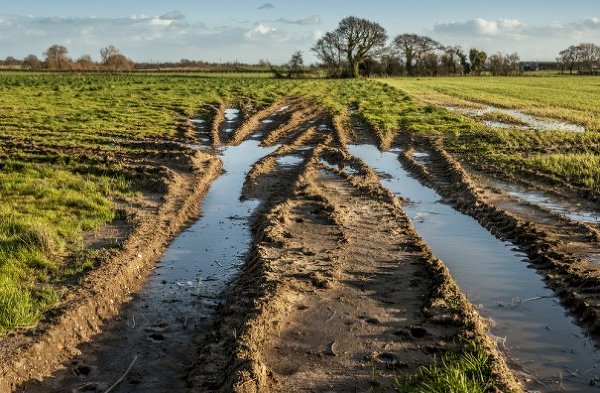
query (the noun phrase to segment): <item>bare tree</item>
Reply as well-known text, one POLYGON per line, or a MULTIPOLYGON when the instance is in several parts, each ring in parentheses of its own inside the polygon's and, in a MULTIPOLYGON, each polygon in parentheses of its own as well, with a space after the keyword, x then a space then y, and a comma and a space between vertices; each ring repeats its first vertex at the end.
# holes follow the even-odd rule
POLYGON ((128 58, 124 55, 120 53, 110 56, 105 64, 107 69, 112 71, 123 70, 132 70, 134 67, 134 62, 128 58))
POLYGON ((418 70, 420 75, 432 76, 436 76, 439 74, 440 70, 439 66, 440 62, 440 58, 436 52, 428 51, 421 55, 418 64, 418 70))
POLYGON ((32 54, 29 54, 23 61, 23 63, 24 67, 30 70, 39 70, 41 67, 41 62, 36 55, 32 54))
POLYGON ((343 58, 341 37, 332 32, 328 32, 321 38, 317 42, 311 49, 322 62, 328 68, 330 77, 341 77, 343 73, 344 63, 343 58))
POLYGON ((46 56, 46 64, 49 69, 56 69, 60 70, 69 68, 71 61, 68 57, 68 52, 67 48, 61 45, 51 45, 44 53, 45 58, 46 56))
POLYGON ((510 54, 504 54, 500 52, 495 53, 488 58, 488 64, 491 72, 493 76, 503 75, 501 76, 517 75, 521 73, 521 66, 520 57, 517 52, 510 54))
POLYGON ((440 58, 444 72, 455 75, 463 72, 463 66, 461 60, 463 58, 467 59, 460 46, 449 46, 445 48, 444 53, 440 58))
POLYGON ((106 65, 110 60, 113 57, 120 54, 120 52, 118 48, 117 48, 112 44, 100 49, 100 54, 102 59, 102 63, 106 65))
POLYGON ((515 53, 505 55, 505 59, 504 60, 507 70, 506 75, 510 75, 511 74, 515 75, 519 75, 522 73, 521 66, 521 61, 520 57, 517 52, 513 52, 515 53))
POLYGON ((418 68, 420 63, 422 62, 425 55, 434 51, 442 48, 442 45, 438 42, 429 37, 412 34, 403 34, 398 36, 394 39, 394 43, 405 60, 405 66, 406 72, 410 75, 414 75, 415 71, 415 67, 418 68))
POLYGON ((578 55, 578 59, 582 69, 591 73, 594 71, 594 68, 598 67, 600 62, 600 46, 592 43, 583 43, 577 46, 578 55))
POLYGON ((292 78, 294 77, 301 76, 304 72, 304 65, 303 56, 301 51, 295 51, 288 63, 289 70, 288 68, 288 78, 292 78))
POLYGON ((577 47, 572 45, 568 48, 559 52, 559 54, 563 67, 563 71, 564 68, 568 69, 570 74, 572 74, 577 65, 578 61, 578 57, 579 55, 577 47))
POLYGON ((98 65, 92 59, 90 55, 86 54, 77 59, 76 64, 78 68, 78 69, 85 70, 94 70, 98 69, 98 65))
MULTIPOLYGON (((384 28, 377 23, 364 19, 351 16, 342 20, 336 30, 326 34, 323 38, 318 41, 313 50, 320 59, 326 58, 334 61, 344 56, 348 66, 350 75, 355 78, 359 76, 360 65, 368 58, 372 56, 376 56, 380 50, 384 47, 387 40, 387 34, 384 28)), ((336 64, 341 65, 339 61, 336 64)))

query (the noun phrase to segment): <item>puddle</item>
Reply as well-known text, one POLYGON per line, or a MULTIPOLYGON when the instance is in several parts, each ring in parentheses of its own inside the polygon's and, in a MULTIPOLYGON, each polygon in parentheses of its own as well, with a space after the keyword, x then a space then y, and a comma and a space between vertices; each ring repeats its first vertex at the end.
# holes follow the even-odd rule
POLYGON ((278 166, 286 168, 287 167, 292 167, 296 166, 300 164, 304 161, 304 157, 293 154, 289 155, 287 155, 277 156, 275 159, 278 165, 278 166))
POLYGON ((223 131, 228 134, 229 134, 234 131, 235 127, 232 127, 237 120, 238 120, 240 114, 240 110, 236 108, 229 108, 224 111, 225 123, 225 125, 223 131))
POLYGON ((270 124, 274 122, 274 120, 270 119, 265 119, 261 121, 261 123, 266 124, 270 124))
POLYGON ((413 151, 412 153, 412 157, 413 157, 415 161, 423 165, 426 165, 430 156, 430 154, 426 152, 422 151, 413 151))
POLYGON ((426 152, 418 151, 413 151, 412 156, 415 158, 426 158, 430 157, 430 154, 426 152))
POLYGON ((334 170, 338 170, 343 172, 349 175, 355 175, 359 174, 359 171, 355 169, 350 166, 345 165, 342 163, 335 165, 322 158, 318 161, 325 167, 334 170))
POLYGON ((161 277, 154 277, 147 290, 152 291, 155 281, 167 281, 171 287, 180 283, 196 282, 194 286, 187 286, 203 295, 216 295, 237 270, 237 266, 243 262, 243 258, 252 237, 247 226, 247 220, 259 204, 258 200, 249 200, 239 201, 246 174, 256 161, 276 150, 277 146, 265 148, 260 146, 260 142, 256 140, 248 140, 237 146, 233 146, 222 149, 220 157, 223 163, 223 174, 213 182, 202 203, 202 215, 199 220, 177 237, 165 253, 156 272, 161 277))
POLYGON ((585 127, 576 124, 564 122, 552 119, 544 119, 532 116, 516 110, 490 106, 483 109, 478 109, 454 106, 446 106, 445 109, 474 118, 481 118, 490 113, 501 113, 515 118, 525 124, 512 124, 508 122, 499 121, 483 120, 484 125, 494 128, 513 128, 529 130, 546 131, 555 130, 571 132, 585 132, 585 127))
POLYGON ((569 205, 555 197, 545 193, 529 190, 524 187, 520 187, 516 185, 502 184, 501 187, 510 195, 530 203, 538 205, 553 212, 564 216, 574 221, 588 223, 600 223, 600 213, 596 211, 588 210, 582 207, 576 207, 572 205, 569 205))
POLYGON ((231 123, 237 120, 239 116, 240 112, 240 110, 236 108, 229 108, 224 111, 224 114, 226 122, 231 123))
POLYGON ((290 107, 290 105, 287 105, 280 107, 277 111, 276 113, 280 113, 286 110, 290 107))
MULTIPOLYGON (((237 146, 227 147, 220 151, 220 157, 223 163, 223 174, 213 182, 203 199, 201 217, 172 241, 159 262, 154 273, 145 286, 123 310, 116 321, 105 326, 104 331, 91 342, 82 346, 80 358, 97 368, 98 374, 94 378, 110 381, 117 379, 128 366, 135 355, 140 358, 129 374, 136 376, 135 382, 126 379, 118 391, 155 393, 171 391, 185 391, 188 367, 197 360, 196 348, 198 339, 209 330, 215 310, 223 300, 221 295, 225 286, 235 275, 242 264, 251 241, 251 232, 247 221, 259 204, 258 200, 239 200, 247 172, 255 162, 276 150, 278 146, 263 148, 258 140, 248 140, 237 146)), ((57 372, 47 383, 60 387, 59 391, 71 391, 72 387, 81 385, 81 378, 66 370, 57 372)), ((43 392, 56 390, 42 387, 38 391, 43 392)))
POLYGON ((491 320, 493 325, 491 333, 498 338, 507 355, 512 359, 511 365, 517 373, 523 372, 533 376, 527 379, 526 387, 535 391, 558 391, 561 383, 566 392, 599 391, 590 385, 590 381, 600 375, 600 355, 581 329, 558 302, 551 290, 547 288, 536 271, 527 267, 527 257, 515 249, 514 245, 497 239, 473 219, 440 202, 441 197, 433 190, 424 186, 408 174, 400 164, 397 152, 380 152, 372 145, 347 146, 351 154, 361 158, 377 171, 389 175, 380 182, 391 191, 411 201, 404 208, 418 232, 438 258, 443 260, 462 290, 474 305, 480 305, 482 315, 491 320))

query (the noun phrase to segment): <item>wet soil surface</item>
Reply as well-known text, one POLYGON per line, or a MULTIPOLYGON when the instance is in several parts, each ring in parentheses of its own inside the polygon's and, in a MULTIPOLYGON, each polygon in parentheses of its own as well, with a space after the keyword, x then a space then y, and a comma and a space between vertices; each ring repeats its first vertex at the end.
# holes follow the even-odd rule
POLYGON ((324 169, 313 174, 314 188, 332 205, 340 219, 339 227, 324 217, 319 206, 304 198, 292 198, 281 213, 286 217, 285 227, 286 247, 265 249, 264 258, 273 258, 275 273, 288 282, 285 298, 286 307, 277 317, 277 335, 262 348, 265 360, 272 372, 270 390, 284 392, 304 390, 317 391, 367 391, 371 388, 390 389, 398 371, 428 363, 430 356, 426 351, 444 351, 445 341, 455 336, 458 329, 450 325, 442 326, 427 319, 421 313, 431 279, 426 267, 418 259, 423 256, 417 249, 411 254, 398 247, 398 243, 413 243, 415 239, 405 235, 407 222, 399 222, 392 206, 379 203, 360 193, 345 179, 324 169))
MULTIPOLYGON (((464 341, 477 338, 492 356, 496 387, 502 390, 519 389, 497 349, 498 345, 527 389, 543 391, 583 391, 595 389, 597 350, 534 269, 528 268, 529 249, 520 252, 499 230, 493 232, 506 240, 497 239, 476 221, 440 201, 457 204, 450 196, 459 182, 443 171, 448 165, 434 150, 401 144, 383 154, 375 148, 391 144, 368 127, 346 128, 341 119, 322 113, 315 104, 294 96, 256 112, 249 108, 209 107, 207 117, 190 120, 181 132, 189 146, 221 160, 224 173, 212 183, 201 204, 202 215, 172 242, 151 275, 136 272, 140 280, 148 276, 141 290, 134 289, 131 301, 119 308, 117 316, 105 321, 99 334, 80 338, 88 343, 80 344, 51 376, 19 385, 19 392, 96 392, 235 391, 241 392, 298 391, 390 391, 397 375, 416 372, 420 366, 431 364, 435 356, 460 347, 464 341), (465 299, 461 289, 491 322, 491 335, 476 309, 465 299), (409 172, 438 191, 422 186, 409 172), (189 144, 191 138, 203 143, 189 144)), ((544 240, 591 255, 595 223, 562 210, 489 183, 482 198, 552 234, 551 238, 537 238, 542 250, 544 240)), ((457 197, 465 204, 473 203, 467 193, 457 197)))

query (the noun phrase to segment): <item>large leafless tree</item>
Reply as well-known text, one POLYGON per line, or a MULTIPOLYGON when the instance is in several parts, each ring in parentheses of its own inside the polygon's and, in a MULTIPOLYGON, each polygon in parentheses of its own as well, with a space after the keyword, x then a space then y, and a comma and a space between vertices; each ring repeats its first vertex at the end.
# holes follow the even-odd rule
POLYGON ((349 74, 353 77, 359 77, 359 73, 360 65, 367 59, 372 56, 376 56, 381 49, 385 46, 388 36, 384 28, 377 23, 364 19, 351 16, 342 20, 336 30, 325 34, 315 45, 312 49, 320 60, 331 67, 339 69, 343 67, 344 61, 348 68, 349 74))

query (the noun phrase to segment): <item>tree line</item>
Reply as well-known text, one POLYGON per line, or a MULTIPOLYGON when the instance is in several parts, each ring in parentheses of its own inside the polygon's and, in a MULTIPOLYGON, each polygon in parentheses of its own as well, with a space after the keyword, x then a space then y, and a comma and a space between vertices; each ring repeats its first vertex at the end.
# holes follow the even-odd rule
POLYGON ((556 60, 562 71, 568 70, 571 75, 575 71, 581 74, 596 74, 600 73, 600 46, 592 43, 582 43, 578 45, 573 45, 559 52, 559 56, 556 60))
POLYGON ((100 49, 101 62, 94 62, 90 55, 84 55, 76 59, 72 59, 69 55, 68 49, 64 46, 56 44, 49 47, 43 54, 44 58, 42 60, 32 53, 22 60, 9 56, 4 61, 0 61, 0 65, 11 67, 20 67, 29 70, 54 70, 67 71, 90 70, 107 70, 111 71, 126 70, 132 70, 134 67, 134 62, 121 53, 113 44, 100 49))
POLYGON ((517 53, 505 54, 500 52, 490 55, 475 48, 466 51, 459 46, 447 46, 429 37, 415 34, 402 34, 394 37, 389 45, 387 32, 382 26, 375 22, 351 16, 342 20, 336 29, 323 35, 311 49, 326 68, 330 77, 351 77, 379 75, 396 76, 400 75, 419 76, 457 75, 481 74, 486 69, 494 75, 515 75, 521 73, 520 58, 517 53))

